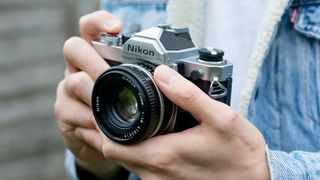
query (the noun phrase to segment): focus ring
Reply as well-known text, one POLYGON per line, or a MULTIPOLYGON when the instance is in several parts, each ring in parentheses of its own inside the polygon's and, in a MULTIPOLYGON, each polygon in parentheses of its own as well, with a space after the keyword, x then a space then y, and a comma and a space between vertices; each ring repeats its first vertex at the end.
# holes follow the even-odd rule
MULTIPOLYGON (((115 67, 117 70, 121 70, 120 69, 129 73, 139 82, 140 82, 142 87, 145 91, 146 96, 148 100, 147 105, 149 105, 150 110, 150 114, 149 125, 141 140, 147 139, 149 137, 153 134, 156 130, 158 126, 160 116, 160 105, 157 92, 155 88, 155 84, 151 81, 150 77, 143 71, 139 69, 135 66, 129 65, 124 65, 126 64, 115 67)), ((142 68, 140 64, 139 63, 141 69, 142 68)))

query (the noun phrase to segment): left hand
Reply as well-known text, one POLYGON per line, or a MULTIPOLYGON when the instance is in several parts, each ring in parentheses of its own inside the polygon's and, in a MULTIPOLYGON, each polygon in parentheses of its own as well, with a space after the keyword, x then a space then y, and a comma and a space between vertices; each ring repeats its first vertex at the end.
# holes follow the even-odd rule
POLYGON ((88 132, 84 129, 79 129, 86 141, 102 151, 105 156, 115 160, 132 172, 136 174, 143 179, 251 179, 270 179, 267 162, 264 139, 260 132, 246 119, 226 105, 212 99, 196 86, 168 67, 161 64, 156 70, 154 74, 155 81, 163 93, 173 102, 183 109, 189 112, 199 121, 199 125, 181 132, 157 136, 140 143, 132 145, 123 145, 112 141, 105 136, 102 132, 94 134, 88 132), (100 136, 102 139, 102 145, 93 140, 100 136))

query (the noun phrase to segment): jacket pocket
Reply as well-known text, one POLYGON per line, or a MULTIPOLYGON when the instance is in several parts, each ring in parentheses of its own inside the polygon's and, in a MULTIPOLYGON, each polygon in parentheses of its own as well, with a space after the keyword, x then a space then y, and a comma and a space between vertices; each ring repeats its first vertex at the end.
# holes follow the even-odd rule
POLYGON ((294 8, 298 10, 298 13, 295 20, 294 27, 297 31, 308 37, 313 38, 320 40, 320 3, 316 3, 312 5, 302 5, 294 8))

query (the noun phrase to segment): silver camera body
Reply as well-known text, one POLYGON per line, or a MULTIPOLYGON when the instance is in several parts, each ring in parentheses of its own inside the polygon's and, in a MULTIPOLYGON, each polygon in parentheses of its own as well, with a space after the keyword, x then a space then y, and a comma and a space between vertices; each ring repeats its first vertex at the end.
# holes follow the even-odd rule
POLYGON ((102 74, 97 80, 94 87, 92 95, 92 106, 94 115, 99 126, 104 133, 110 138, 121 143, 135 143, 157 135, 174 131, 180 131, 195 126, 198 122, 188 113, 178 108, 163 95, 157 87, 152 75, 154 70, 157 66, 162 64, 167 65, 178 72, 197 86, 211 98, 230 105, 232 81, 232 75, 233 65, 223 58, 224 52, 221 50, 208 47, 199 49, 193 43, 187 27, 177 27, 164 24, 141 31, 131 36, 105 33, 97 40, 92 41, 93 47, 112 67, 102 74))
MULTIPOLYGON (((132 64, 143 61, 146 61, 156 65, 164 64, 169 66, 178 71, 178 65, 183 64, 184 67, 183 76, 188 78, 189 77, 195 80, 196 77, 193 78, 193 74, 198 74, 198 78, 205 81, 224 81, 232 76, 233 65, 226 60, 216 62, 203 60, 199 59, 199 50, 192 41, 187 27, 176 27, 168 25, 158 25, 157 27, 153 27, 137 33, 124 42, 120 35, 113 36, 105 33, 100 40, 92 42, 94 48, 105 60, 128 64, 132 64), (180 35, 185 37, 172 38, 180 35), (176 39, 182 39, 178 43, 176 39), (167 47, 166 45, 170 45, 172 47, 167 47)), ((215 49, 207 48, 215 55, 215 49)))

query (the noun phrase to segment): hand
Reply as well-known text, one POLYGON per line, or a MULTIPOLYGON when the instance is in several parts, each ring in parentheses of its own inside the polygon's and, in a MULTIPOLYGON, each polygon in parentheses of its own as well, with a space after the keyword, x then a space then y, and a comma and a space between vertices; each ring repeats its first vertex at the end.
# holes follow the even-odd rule
MULTIPOLYGON (((119 170, 119 166, 109 159, 105 158, 102 153, 95 148, 85 142, 80 132, 76 131, 79 127, 86 129, 88 133, 98 133, 93 116, 91 108, 91 94, 94 82, 101 73, 106 70, 109 66, 95 51, 88 42, 100 35, 100 32, 119 32, 121 28, 121 21, 109 13, 103 11, 99 11, 82 17, 79 22, 80 26, 80 33, 83 39, 76 37, 71 38, 65 42, 63 51, 67 67, 65 71, 65 77, 59 84, 57 90, 57 97, 55 105, 55 113, 58 127, 62 135, 66 147, 72 151, 76 158, 78 165, 90 171, 99 177, 107 177, 111 171, 119 170)), ((100 142, 100 138, 91 140, 100 142)))
POLYGON ((185 79, 179 74, 166 66, 162 65, 155 70, 154 77, 157 84, 161 90, 169 99, 180 107, 189 112, 199 121, 200 125, 186 130, 182 132, 158 136, 147 140, 141 143, 132 145, 124 145, 113 142, 100 132, 103 145, 92 142, 91 139, 98 138, 98 134, 90 134, 86 129, 80 129, 85 140, 102 151, 104 155, 117 161, 122 165, 139 176, 143 179, 251 179, 269 179, 269 174, 265 151, 265 142, 260 132, 247 120, 234 111, 226 105, 210 98, 197 87, 193 84, 185 79))

